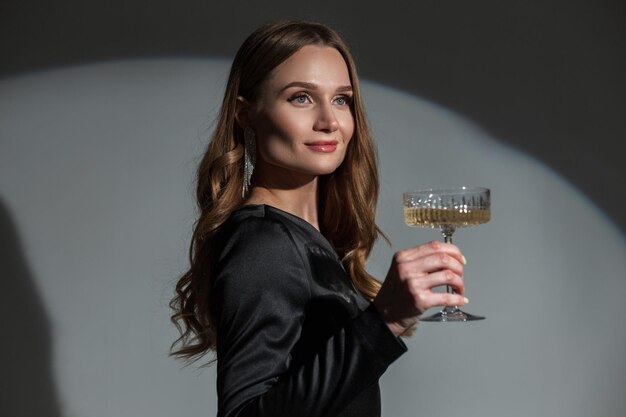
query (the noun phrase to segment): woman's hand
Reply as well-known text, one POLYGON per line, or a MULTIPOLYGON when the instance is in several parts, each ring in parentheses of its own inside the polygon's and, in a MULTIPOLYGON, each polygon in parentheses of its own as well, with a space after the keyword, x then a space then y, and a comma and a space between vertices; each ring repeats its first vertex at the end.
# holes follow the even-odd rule
POLYGON ((433 241, 425 244, 399 251, 395 254, 387 276, 378 294, 373 302, 386 323, 393 333, 398 336, 416 323, 420 315, 430 308, 436 306, 460 306, 465 304, 469 301, 464 297, 463 268, 465 259, 457 246, 439 241, 433 241), (434 292, 432 288, 449 284, 455 291, 455 295, 443 292, 434 292))

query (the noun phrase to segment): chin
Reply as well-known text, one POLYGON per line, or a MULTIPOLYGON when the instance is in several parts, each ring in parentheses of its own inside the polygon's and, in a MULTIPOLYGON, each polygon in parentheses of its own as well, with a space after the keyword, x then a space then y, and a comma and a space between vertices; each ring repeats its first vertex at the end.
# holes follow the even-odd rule
POLYGON ((320 166, 313 168, 309 171, 310 174, 318 176, 327 175, 334 173, 339 167, 342 164, 334 164, 332 165, 328 165, 320 166))
POLYGON ((310 161, 298 164, 288 163, 282 163, 270 164, 280 168, 280 170, 269 175, 285 176, 290 171, 294 173, 310 176, 318 176, 329 175, 336 171, 343 162, 344 161, 332 160, 320 161, 310 161))

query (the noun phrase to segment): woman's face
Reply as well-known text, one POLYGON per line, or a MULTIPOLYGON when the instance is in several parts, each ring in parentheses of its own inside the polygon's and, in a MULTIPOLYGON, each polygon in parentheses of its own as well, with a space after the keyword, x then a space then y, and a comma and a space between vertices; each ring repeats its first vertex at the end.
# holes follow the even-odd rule
POLYGON ((302 48, 274 69, 263 83, 259 97, 250 107, 247 113, 249 124, 256 133, 257 151, 257 167, 254 174, 266 179, 304 179, 333 172, 342 162, 354 130, 354 121, 351 109, 352 89, 347 66, 341 54, 333 47, 309 45, 302 48))

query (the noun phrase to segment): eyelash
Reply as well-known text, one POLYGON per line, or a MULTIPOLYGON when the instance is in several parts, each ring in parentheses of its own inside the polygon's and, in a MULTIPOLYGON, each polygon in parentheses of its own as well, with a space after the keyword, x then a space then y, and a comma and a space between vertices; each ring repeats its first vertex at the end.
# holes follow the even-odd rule
MULTIPOLYGON (((310 101, 312 101, 309 95, 305 93, 296 93, 287 100, 290 102, 297 102, 297 100, 304 97, 305 98, 310 101)), ((333 100, 337 100, 341 99, 345 101, 345 102, 342 106, 346 105, 348 106, 352 104, 352 97, 347 95, 342 95, 337 97, 333 100)), ((306 104, 303 102, 298 102, 298 104, 306 104)))
POLYGON ((310 101, 310 97, 307 94, 303 93, 296 93, 287 100, 291 102, 296 102, 300 104, 304 104, 304 102, 298 102, 298 99, 305 98, 310 101))

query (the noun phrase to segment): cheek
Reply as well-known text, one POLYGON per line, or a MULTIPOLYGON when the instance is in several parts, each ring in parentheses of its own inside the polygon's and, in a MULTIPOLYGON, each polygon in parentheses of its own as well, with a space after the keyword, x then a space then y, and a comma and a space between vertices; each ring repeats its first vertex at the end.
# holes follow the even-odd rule
POLYGON ((277 112, 277 114, 269 114, 265 116, 261 122, 261 130, 258 132, 263 139, 267 139, 271 141, 279 141, 285 143, 292 143, 306 139, 306 134, 308 131, 309 122, 303 114, 283 114, 286 112, 277 112))
POLYGON ((270 136, 263 139, 257 146, 261 158, 265 161, 273 163, 289 163, 293 158, 293 152, 291 146, 280 137, 276 136, 270 136))
POLYGON ((346 143, 350 141, 354 133, 355 127, 355 123, 351 113, 347 113, 344 117, 341 124, 342 128, 342 133, 346 142, 346 143))
POLYGON ((302 133, 303 129, 298 118, 271 117, 267 116, 257 126, 257 149, 261 157, 266 161, 273 163, 290 163, 294 158, 298 143, 304 138, 302 133))

